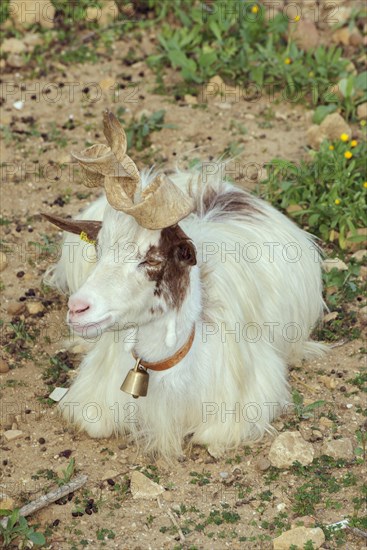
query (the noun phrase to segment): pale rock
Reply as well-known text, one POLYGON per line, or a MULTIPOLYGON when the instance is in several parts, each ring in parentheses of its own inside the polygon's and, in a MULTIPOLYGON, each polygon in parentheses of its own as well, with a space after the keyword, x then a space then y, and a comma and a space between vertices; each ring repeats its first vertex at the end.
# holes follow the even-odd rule
POLYGON ((221 102, 219 103, 218 103, 213 104, 219 108, 219 109, 224 110, 230 110, 232 108, 232 104, 231 104, 227 102, 221 102))
POLYGON ((150 479, 138 471, 134 471, 131 476, 131 480, 130 487, 133 499, 155 499, 165 491, 162 486, 154 482, 150 479))
POLYGON ((99 82, 99 85, 103 92, 104 91, 112 91, 116 89, 116 82, 114 78, 110 77, 106 77, 99 82))
POLYGON ((280 536, 273 540, 273 550, 288 550, 293 545, 300 549, 303 549, 306 543, 311 540, 315 549, 320 548, 325 541, 325 536, 321 528, 296 527, 296 528, 290 530, 283 533, 280 536))
POLYGON ((8 264, 6 254, 2 252, 0 252, 0 272, 1 272, 6 268, 8 264))
POLYGON ((351 258, 352 258, 358 262, 364 261, 363 260, 366 256, 367 258, 367 250, 365 249, 361 249, 363 250, 359 250, 352 254, 351 258))
POLYGON ((322 374, 319 378, 319 380, 323 383, 325 387, 331 390, 335 389, 337 387, 337 383, 335 379, 329 376, 323 375, 322 374))
POLYGON ((22 53, 26 51, 26 47, 23 41, 20 40, 16 38, 10 38, 4 40, 1 47, 3 53, 13 53, 18 54, 22 53))
POLYGON ((255 120, 256 116, 251 113, 246 113, 244 116, 245 119, 250 120, 255 120))
POLYGON ((21 314, 25 309, 25 303, 23 302, 13 302, 9 304, 7 308, 7 313, 12 316, 21 314))
POLYGON ((317 27, 313 21, 301 18, 301 20, 296 24, 296 28, 293 34, 294 41, 300 49, 307 51, 315 49, 319 43, 319 33, 317 27))
POLYGON ((292 466, 293 462, 297 461, 304 465, 312 463, 314 456, 314 450, 312 445, 304 440, 299 432, 285 432, 276 437, 271 446, 268 457, 272 465, 278 468, 286 468, 292 466))
POLYGON ((10 442, 19 438, 23 435, 23 431, 19 430, 8 430, 4 432, 4 436, 6 440, 10 442))
POLYGON ((1 496, 0 503, 0 509, 9 510, 13 510, 15 506, 15 502, 14 499, 8 496, 3 493, 1 496))
POLYGON ((18 54, 11 54, 7 57, 6 61, 7 65, 12 68, 16 68, 18 69, 22 68, 25 64, 25 60, 18 54))
POLYGON ((198 101, 197 97, 190 94, 185 94, 184 97, 185 102, 189 105, 195 105, 199 102, 198 101))
POLYGON ((338 318, 338 314, 339 315, 337 311, 336 311, 326 314, 323 318, 323 322, 326 323, 327 323, 338 318))
POLYGON ((367 320, 367 306, 365 306, 360 309, 359 309, 358 313, 360 317, 364 320, 367 320))
POLYGON ((18 100, 13 103, 13 107, 17 110, 22 110, 24 107, 24 102, 22 100, 18 100))
POLYGON ((4 374, 8 372, 10 370, 8 365, 4 359, 0 359, 0 374, 4 374))
POLYGON ((358 28, 354 27, 351 32, 350 35, 349 40, 349 44, 356 47, 361 46, 363 43, 363 37, 359 31, 358 28))
POLYGON ((357 113, 358 119, 367 119, 367 102, 364 102, 357 107, 357 113))
POLYGON ((293 205, 289 205, 286 209, 287 213, 291 214, 295 212, 298 212, 304 209, 299 205, 295 204, 291 204, 293 205))
POLYGON ((327 273, 331 272, 334 268, 338 270, 339 271, 347 271, 348 267, 343 261, 338 258, 330 258, 325 260, 324 261, 322 265, 322 266, 325 272, 327 273))
POLYGON ((324 417, 321 417, 319 420, 319 424, 324 427, 327 428, 331 428, 333 425, 333 421, 328 418, 324 417))
POLYGON ((322 142, 325 138, 325 136, 320 130, 320 126, 319 126, 315 124, 309 127, 306 132, 306 144, 316 150, 319 149, 320 146, 322 142))
POLYGON ((24 28, 38 23, 45 28, 53 28, 53 21, 55 13, 55 9, 51 1, 52 0, 10 0, 9 7, 9 15, 15 24, 17 28, 24 28))
POLYGON ((36 33, 28 33, 23 37, 23 41, 26 46, 28 50, 33 50, 36 46, 41 45, 43 44, 43 40, 41 35, 36 33))
POLYGON ((332 35, 332 41, 337 44, 341 44, 347 46, 349 45, 350 41, 351 34, 348 27, 342 27, 344 28, 337 29, 332 35))
POLYGON ((362 265, 360 268, 359 277, 360 280, 365 281, 363 280, 367 279, 367 266, 362 265))
POLYGON ((87 353, 88 349, 88 346, 81 344, 77 344, 70 349, 71 352, 75 354, 83 354, 87 353))
POLYGON ((44 311, 44 307, 41 302, 37 302, 36 301, 32 302, 28 302, 26 305, 27 311, 28 311, 30 315, 35 315, 43 311, 44 311))
POLYGON ((225 84, 222 78, 218 75, 217 75, 213 77, 212 77, 206 85, 205 87, 205 91, 203 93, 203 101, 207 101, 209 97, 214 97, 222 94, 225 90, 225 84))
POLYGON ((334 459, 338 459, 353 460, 354 456, 352 441, 346 437, 342 439, 333 440, 324 442, 321 450, 322 454, 333 457, 334 459))
POLYGON ((114 470, 108 470, 103 474, 102 481, 105 481, 109 479, 113 479, 119 475, 119 472, 118 472, 114 470))
POLYGON ((340 114, 336 113, 332 113, 326 117, 320 125, 320 131, 330 140, 339 140, 341 135, 341 134, 345 133, 351 136, 351 128, 340 114))
POLYGON ((257 461, 255 465, 256 469, 260 471, 266 471, 271 465, 269 460, 265 457, 260 457, 257 461))

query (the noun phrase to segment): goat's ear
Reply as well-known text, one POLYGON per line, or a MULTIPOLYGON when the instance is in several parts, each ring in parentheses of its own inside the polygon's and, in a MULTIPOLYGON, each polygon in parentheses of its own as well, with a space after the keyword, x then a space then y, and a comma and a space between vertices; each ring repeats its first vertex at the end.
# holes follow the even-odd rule
POLYGON ((82 220, 66 219, 56 216, 44 213, 41 214, 49 221, 58 227, 63 230, 71 233, 78 234, 85 233, 88 239, 92 241, 95 241, 102 226, 102 221, 82 220))
POLYGON ((196 256, 196 249, 192 241, 187 238, 176 245, 176 258, 181 262, 191 266, 196 265, 197 261, 196 256))

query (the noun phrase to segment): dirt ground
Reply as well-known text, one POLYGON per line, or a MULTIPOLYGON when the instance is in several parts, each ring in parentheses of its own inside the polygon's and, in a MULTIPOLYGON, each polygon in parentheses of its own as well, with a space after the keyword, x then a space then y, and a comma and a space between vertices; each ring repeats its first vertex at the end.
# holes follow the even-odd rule
MULTIPOLYGON (((176 126, 152 134, 152 150, 138 155, 139 168, 151 163, 186 166, 194 159, 214 159, 235 141, 243 147, 233 178, 240 184, 254 190, 257 177, 264 177, 264 163, 277 156, 296 161, 305 156, 305 133, 311 121, 307 109, 279 98, 272 100, 265 91, 260 99, 246 101, 239 95, 204 99, 195 106, 187 99, 154 94, 155 78, 142 57, 149 49, 149 34, 139 45, 142 58, 131 65, 125 63, 131 43, 115 43, 113 59, 101 50, 99 63, 74 66, 53 65, 45 77, 33 78, 26 69, 2 73, 2 82, 8 84, 1 112, 1 124, 9 130, 1 144, 2 172, 2 217, 10 222, 2 226, 2 242, 8 265, 1 274, 1 313, 4 348, 3 361, 11 369, 0 376, 2 407, 1 435, 10 428, 22 431, 16 440, 1 439, 1 490, 16 507, 41 495, 74 457, 76 472, 88 474, 88 483, 69 500, 52 504, 35 514, 30 522, 47 534, 48 548, 103 548, 134 549, 186 548, 221 549, 226 548, 269 549, 281 523, 289 528, 300 520, 306 525, 331 524, 355 513, 356 485, 341 484, 339 491, 327 493, 316 503, 314 514, 300 513, 297 489, 306 482, 294 469, 275 471, 267 461, 272 435, 250 447, 246 446, 217 461, 197 446, 171 465, 141 455, 131 441, 118 439, 94 440, 62 423, 48 397, 51 387, 67 385, 80 361, 80 354, 64 349, 66 298, 42 286, 43 272, 56 259, 61 235, 40 216, 42 211, 64 216, 75 214, 99 194, 82 186, 69 154, 101 140, 102 110, 125 108, 124 119, 165 108, 165 122, 176 126), (157 500, 134 500, 129 490, 130 473, 138 468, 166 489, 157 500), (93 498, 97 510, 91 514, 84 512, 87 500, 93 498), (20 111, 13 105, 18 101, 25 102, 20 111), (222 519, 210 521, 215 510, 222 519), (18 337, 11 338, 16 324, 18 337), (224 520, 222 511, 231 511, 224 520), (33 311, 29 304, 39 304, 33 311)), ((323 399, 324 405, 309 419, 299 419, 293 412, 273 423, 279 431, 298 431, 312 444, 318 457, 325 442, 340 438, 350 439, 355 450, 359 445, 355 435, 364 423, 365 394, 349 380, 356 379, 363 364, 364 341, 354 340, 333 348, 325 358, 291 367, 290 385, 304 396, 305 405, 323 399)), ((361 481, 365 472, 364 462, 354 459, 331 472, 338 480, 347 474, 361 481)), ((352 550, 363 548, 363 540, 348 532, 342 547, 352 550)), ((326 541, 321 548, 338 548, 337 540, 326 541)), ((178 76, 168 70, 166 79, 171 81, 178 76)))

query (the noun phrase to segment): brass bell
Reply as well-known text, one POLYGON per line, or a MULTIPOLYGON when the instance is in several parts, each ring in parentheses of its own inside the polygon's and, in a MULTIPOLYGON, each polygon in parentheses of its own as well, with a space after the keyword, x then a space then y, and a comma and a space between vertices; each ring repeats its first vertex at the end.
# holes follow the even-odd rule
POLYGON ((129 371, 125 379, 120 388, 123 391, 129 394, 134 398, 143 397, 147 395, 149 379, 149 375, 147 371, 140 365, 140 358, 138 358, 134 367, 134 368, 129 371))

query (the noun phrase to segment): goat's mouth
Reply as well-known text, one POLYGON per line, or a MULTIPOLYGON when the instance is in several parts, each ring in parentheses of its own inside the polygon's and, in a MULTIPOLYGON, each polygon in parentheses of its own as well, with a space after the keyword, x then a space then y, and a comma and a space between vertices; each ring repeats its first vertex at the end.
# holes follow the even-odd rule
POLYGON ((114 322, 112 315, 108 315, 103 318, 97 321, 83 323, 83 322, 73 321, 69 320, 69 315, 67 318, 67 323, 75 332, 79 334, 84 338, 94 338, 102 333, 112 326, 114 322))

